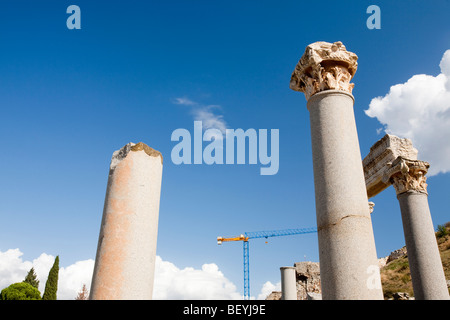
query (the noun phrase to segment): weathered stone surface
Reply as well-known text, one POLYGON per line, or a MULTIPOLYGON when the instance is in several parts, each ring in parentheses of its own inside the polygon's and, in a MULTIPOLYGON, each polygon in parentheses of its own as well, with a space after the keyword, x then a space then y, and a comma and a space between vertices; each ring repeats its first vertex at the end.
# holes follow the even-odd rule
POLYGON ((132 151, 136 152, 139 151, 143 151, 148 155, 154 157, 160 157, 161 159, 161 164, 163 164, 163 159, 162 154, 158 151, 141 142, 137 143, 137 144, 130 142, 117 151, 114 151, 111 159, 110 166, 110 170, 114 170, 118 163, 119 163, 124 159, 126 158, 128 154, 132 151))
POLYGON ((281 299, 284 300, 297 300, 296 277, 296 268, 294 267, 282 267, 280 268, 281 276, 281 289, 282 295, 281 299))
POLYGON ((90 300, 135 300, 152 299, 158 225, 162 170, 162 158, 158 152, 141 143, 137 144, 129 143, 119 150, 114 152, 111 161, 105 200, 90 293, 90 300))
POLYGON ((387 133, 383 138, 378 141, 370 148, 370 152, 363 160, 363 166, 368 198, 370 198, 376 195, 385 189, 391 184, 389 180, 384 179, 387 171, 395 160, 399 157, 403 157, 407 159, 416 160, 417 158, 418 150, 414 148, 410 139, 403 139, 387 133))
POLYGON ((401 211, 403 228, 405 236, 405 241, 408 253, 408 258, 414 294, 416 300, 448 300, 450 297, 447 289, 445 276, 434 230, 428 202, 428 194, 417 190, 413 189, 397 194, 401 211))
POLYGON ((361 157, 353 108, 354 100, 350 94, 344 91, 336 90, 328 90, 314 94, 308 101, 307 105, 310 115, 316 210, 319 245, 319 255, 322 280, 322 295, 325 300, 382 299, 381 285, 368 287, 367 283, 369 275, 366 271, 373 266, 377 266, 377 257, 361 157))
MULTIPOLYGON (((306 262, 298 262, 294 264, 296 286, 297 296, 297 300, 308 300, 308 294, 310 295, 310 299, 316 300, 321 298, 320 266, 318 262, 304 261, 306 262)), ((274 291, 267 296, 266 300, 282 300, 282 293, 279 291, 274 291)))
MULTIPOLYGON (((310 120, 315 192, 315 196, 322 292, 324 299, 337 300, 368 299, 382 299, 381 280, 379 284, 368 286, 369 275, 367 270, 377 265, 377 259, 361 157, 353 107, 354 99, 351 93, 353 86, 350 81, 357 69, 357 57, 354 53, 348 52, 341 42, 330 43, 317 42, 308 46, 291 76, 290 88, 305 93, 310 120)), ((372 273, 369 278, 375 278, 372 273)))
POLYGON ((406 256, 407 254, 407 250, 405 245, 404 247, 403 247, 392 252, 390 254, 387 258, 386 263, 389 263, 393 261, 406 256))
POLYGON ((158 151, 150 147, 144 143, 140 142, 136 144, 131 146, 131 151, 139 151, 143 150, 147 155, 154 157, 160 157, 161 159, 161 164, 163 164, 163 159, 162 154, 158 151))
POLYGON ((393 294, 393 300, 411 300, 411 299, 408 293, 404 292, 397 292, 393 294))
POLYGON ((414 191, 423 193, 427 194, 426 174, 430 165, 426 161, 414 160, 406 159, 402 157, 398 157, 392 164, 390 168, 386 172, 383 181, 387 182, 388 181, 393 185, 396 191, 397 195, 406 192, 410 191, 414 191))
POLYGON ((282 291, 272 291, 266 298, 265 300, 281 300, 282 293, 280 292, 282 291))
POLYGON ((303 262, 296 262, 294 265, 296 269, 297 275, 297 277, 300 276, 308 278, 312 278, 318 276, 320 276, 320 267, 318 262, 305 261, 303 262))
POLYGON ((308 294, 307 292, 307 300, 322 300, 322 295, 318 293, 309 292, 308 294))
POLYGON ((345 46, 340 41, 332 43, 318 41, 307 46, 305 51, 292 74, 290 84, 291 89, 297 91, 304 92, 307 100, 316 93, 326 90, 342 90, 351 94, 354 86, 350 81, 354 75, 357 69, 357 55, 351 52, 347 51, 345 46))
POLYGON ((297 289, 297 300, 307 300, 307 293, 314 293, 321 294, 320 267, 319 262, 314 262, 306 261, 304 262, 298 262, 294 264, 296 269, 297 289))
POLYGON ((379 258, 378 261, 378 265, 381 270, 387 263, 387 261, 388 257, 382 257, 384 258, 379 258))
MULTIPOLYGON (((415 298, 419 300, 449 299, 449 294, 445 284, 445 277, 436 240, 428 202, 426 176, 429 166, 428 162, 417 160, 417 150, 412 146, 412 142, 408 139, 401 139, 391 135, 387 135, 373 145, 368 155, 363 161, 364 170, 367 192, 369 198, 377 194, 392 184, 395 188, 401 211, 403 227, 411 275, 415 298)), ((392 255, 386 262, 392 261, 396 255, 392 255)))

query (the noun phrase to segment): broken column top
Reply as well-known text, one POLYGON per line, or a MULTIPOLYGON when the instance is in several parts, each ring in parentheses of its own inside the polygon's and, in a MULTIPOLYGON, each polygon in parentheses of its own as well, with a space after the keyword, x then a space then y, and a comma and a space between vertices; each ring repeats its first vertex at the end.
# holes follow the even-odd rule
POLYGON ((118 150, 113 153, 110 166, 110 170, 112 170, 116 167, 118 163, 124 159, 129 153, 130 152, 143 151, 149 156, 156 157, 160 157, 161 159, 161 164, 163 163, 163 159, 162 154, 158 151, 150 147, 144 143, 140 142, 136 144, 132 142, 130 142, 118 150))
POLYGON ((414 148, 410 139, 401 138, 387 133, 383 138, 378 141, 370 148, 370 152, 363 160, 363 165, 366 185, 368 198, 371 198, 385 189, 391 184, 387 181, 383 178, 395 160, 399 157, 411 160, 417 160, 418 151, 414 148))
POLYGON ((345 91, 351 94, 354 85, 349 82, 357 71, 357 55, 351 52, 347 51, 345 46, 340 41, 331 43, 320 41, 308 45, 303 55, 296 66, 291 78, 290 84, 290 88, 295 91, 304 92, 307 100, 316 93, 327 90, 340 90, 345 91))

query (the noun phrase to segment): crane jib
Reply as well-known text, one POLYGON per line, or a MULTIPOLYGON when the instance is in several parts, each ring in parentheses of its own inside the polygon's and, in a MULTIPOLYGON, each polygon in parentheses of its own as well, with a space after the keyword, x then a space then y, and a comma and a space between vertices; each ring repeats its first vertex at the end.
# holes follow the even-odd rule
POLYGON ((218 244, 222 244, 222 242, 229 241, 243 241, 243 252, 244 274, 244 299, 249 300, 250 298, 249 259, 249 239, 264 238, 281 236, 285 236, 310 233, 317 232, 317 228, 311 227, 313 228, 288 229, 268 231, 246 232, 237 237, 227 238, 217 237, 218 244))

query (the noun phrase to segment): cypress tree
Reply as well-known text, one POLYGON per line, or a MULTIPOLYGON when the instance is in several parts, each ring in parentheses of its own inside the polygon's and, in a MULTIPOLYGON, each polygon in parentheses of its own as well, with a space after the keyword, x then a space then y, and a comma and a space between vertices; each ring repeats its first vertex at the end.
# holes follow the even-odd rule
POLYGON ((38 289, 39 283, 39 279, 38 281, 37 276, 35 273, 34 267, 32 267, 25 278, 25 279, 23 282, 27 283, 31 285, 37 289, 38 289))
POLYGON ((45 300, 56 300, 57 298, 57 286, 58 282, 59 264, 59 256, 56 256, 54 263, 50 271, 46 282, 45 289, 42 299, 45 300))

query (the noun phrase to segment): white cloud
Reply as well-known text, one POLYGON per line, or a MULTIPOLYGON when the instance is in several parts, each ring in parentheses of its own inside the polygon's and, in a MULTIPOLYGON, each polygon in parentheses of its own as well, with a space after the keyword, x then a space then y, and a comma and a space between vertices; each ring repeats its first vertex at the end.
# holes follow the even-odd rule
POLYGON ((58 299, 63 300, 73 300, 78 294, 85 283, 87 290, 90 290, 90 286, 94 267, 94 259, 89 259, 87 260, 79 261, 65 268, 60 268, 59 274, 58 287, 58 299))
POLYGON ((227 126, 224 120, 222 115, 216 114, 212 111, 215 109, 221 109, 217 106, 207 106, 202 108, 196 109, 193 110, 194 120, 198 121, 202 121, 202 126, 204 131, 210 129, 218 129, 222 134, 216 133, 211 130, 207 131, 204 138, 210 140, 213 136, 217 140, 223 140, 224 134, 225 136, 227 126))
MULTIPOLYGON (((48 274, 55 260, 55 256, 50 255, 43 253, 37 258, 32 261, 23 261, 21 257, 24 254, 18 249, 10 249, 5 252, 0 252, 0 290, 7 287, 11 284, 23 281, 31 268, 34 267, 36 275, 39 281, 39 290, 43 295, 48 274)), ((65 268, 60 266, 58 278, 58 287, 57 296, 58 300, 74 300, 84 283, 89 290, 93 270, 94 260, 90 259, 89 260, 79 261, 65 268)))
MULTIPOLYGON (((189 267, 181 269, 170 262, 163 260, 157 255, 155 267, 155 277, 153 299, 158 300, 240 300, 244 297, 237 291, 237 287, 228 279, 224 275, 216 264, 212 263, 203 264, 200 269, 189 267)), ((24 261, 22 257, 23 253, 18 249, 10 249, 5 252, 0 252, 0 291, 13 283, 23 281, 29 270, 34 267, 39 282, 39 291, 43 294, 48 274, 55 260, 55 256, 44 253, 32 261, 24 261)), ((80 291, 84 283, 89 291, 94 265, 94 259, 78 261, 66 267, 61 267, 61 255, 60 264, 57 296, 58 300, 74 300, 80 291)), ((257 299, 264 299, 273 291, 280 290, 280 283, 274 285, 269 281, 262 286, 261 292, 257 295, 257 299)))
POLYGON ((257 300, 264 300, 268 295, 274 291, 281 291, 281 282, 279 282, 276 284, 275 285, 273 284, 269 281, 267 281, 267 282, 263 284, 260 294, 257 296, 257 300))
POLYGON ((203 264, 200 270, 189 267, 182 269, 177 268, 172 262, 164 261, 157 255, 155 270, 155 278, 153 299, 158 300, 164 300, 168 299, 181 300, 189 299, 198 300, 233 300, 242 299, 241 294, 236 291, 236 286, 229 280, 225 277, 216 264, 203 264))
POLYGON ((0 252, 0 290, 10 285, 10 284, 23 281, 28 272, 32 266, 32 262, 23 262, 20 257, 24 254, 18 249, 10 249, 5 252, 0 252))
POLYGON ((174 101, 175 104, 186 105, 196 105, 197 103, 185 97, 180 97, 182 98, 175 98, 174 101))
POLYGON ((196 121, 202 121, 203 123, 202 124, 204 129, 208 129, 213 128, 218 129, 222 132, 225 133, 226 129, 226 124, 223 118, 223 115, 219 115, 214 113, 213 110, 216 109, 220 109, 220 106, 211 105, 207 106, 200 109, 195 109, 193 112, 196 121))
POLYGON ((406 83, 398 84, 391 87, 389 93, 382 97, 377 97, 371 100, 369 109, 365 111, 368 116, 377 118, 383 126, 383 130, 387 133, 411 139, 419 152, 418 159, 430 162, 429 176, 450 171, 450 54, 450 50, 446 50, 440 62, 441 73, 436 76, 421 74, 412 76, 406 83))
POLYGON ((202 121, 203 130, 212 129, 217 129, 221 131, 222 135, 212 133, 204 138, 211 140, 212 136, 213 137, 218 140, 223 140, 223 136, 226 132, 227 125, 222 114, 219 114, 222 110, 221 106, 217 105, 202 105, 189 99, 189 98, 184 97, 182 98, 175 98, 173 103, 178 104, 191 106, 191 113, 193 116, 195 121, 202 121))

